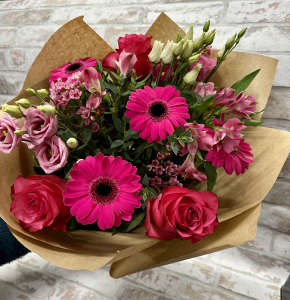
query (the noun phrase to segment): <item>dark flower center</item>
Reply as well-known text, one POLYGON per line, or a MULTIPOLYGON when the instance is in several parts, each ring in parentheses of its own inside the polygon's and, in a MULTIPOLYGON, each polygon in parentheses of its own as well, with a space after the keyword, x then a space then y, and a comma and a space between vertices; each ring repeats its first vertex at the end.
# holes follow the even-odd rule
POLYGON ((164 114, 166 110, 162 104, 161 103, 157 103, 152 106, 151 105, 150 111, 153 117, 160 117, 164 114))
POLYGON ((111 203, 115 200, 119 193, 119 190, 117 184, 113 179, 106 177, 101 177, 99 178, 98 178, 91 184, 90 193, 91 200, 97 203, 98 204, 107 204, 111 203))
POLYGON ((71 64, 68 68, 67 66, 67 71, 72 72, 76 71, 82 67, 83 66, 79 63, 74 63, 76 64, 71 64))
POLYGON ((96 188, 96 193, 101 197, 105 197, 109 195, 113 190, 113 188, 109 185, 106 183, 100 183, 96 188))

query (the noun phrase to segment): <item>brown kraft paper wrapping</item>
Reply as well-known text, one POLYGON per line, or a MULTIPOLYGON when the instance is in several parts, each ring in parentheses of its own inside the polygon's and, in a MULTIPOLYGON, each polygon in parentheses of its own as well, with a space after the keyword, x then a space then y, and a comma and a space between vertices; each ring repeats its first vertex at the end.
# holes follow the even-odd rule
MULTIPOLYGON (((112 264, 110 273, 112 277, 117 278, 139 271, 237 246, 255 237, 260 210, 260 204, 273 185, 290 151, 290 133, 273 129, 259 128, 248 128, 243 131, 247 143, 251 145, 254 156, 254 161, 244 175, 226 175, 222 168, 218 170, 218 180, 213 192, 217 194, 219 199, 218 217, 220 224, 213 233, 194 245, 189 241, 183 241, 175 239, 171 241, 165 241, 148 238, 145 234, 145 229, 142 224, 128 234, 120 233, 111 237, 111 232, 78 230, 64 233, 46 228, 35 233, 31 233, 23 230, 18 221, 10 212, 11 196, 10 188, 18 175, 26 176, 34 174, 32 152, 23 144, 19 145, 9 156, 0 152, 0 189, 1 193, 0 202, 0 217, 4 219, 14 236, 26 247, 50 262, 58 266, 69 269, 82 269, 93 270, 108 264, 112 264)), ((12 104, 20 98, 27 98, 37 104, 36 98, 29 95, 25 90, 29 87, 36 89, 43 88, 48 88, 48 78, 50 71, 65 63, 88 56, 103 60, 113 49, 103 40, 83 21, 83 17, 79 17, 64 25, 51 37, 35 60, 29 71, 22 90, 17 97, 8 103, 12 104), (78 46, 75 42, 82 40, 82 45, 78 46)), ((260 72, 245 93, 255 97, 258 103, 256 111, 261 111, 266 105, 274 77, 278 60, 260 55, 233 51, 211 79, 219 87, 232 84, 251 72, 261 68, 260 72)), ((153 36, 152 43, 157 39, 165 43, 169 40, 175 40, 179 27, 170 19, 162 13, 146 34, 153 36)), ((204 183, 194 187, 198 191, 207 188, 204 183)), ((256 118, 262 118, 260 113, 256 118)))

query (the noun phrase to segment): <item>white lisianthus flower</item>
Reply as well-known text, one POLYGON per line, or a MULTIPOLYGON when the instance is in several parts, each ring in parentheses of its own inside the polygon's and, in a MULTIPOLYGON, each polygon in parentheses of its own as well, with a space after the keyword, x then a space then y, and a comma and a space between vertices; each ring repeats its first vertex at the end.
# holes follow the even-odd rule
POLYGON ((172 41, 168 41, 166 45, 161 54, 160 58, 163 64, 168 65, 166 64, 170 64, 174 57, 174 48, 176 44, 172 41))
POLYGON ((153 47, 148 57, 150 62, 156 64, 158 64, 160 62, 160 58, 164 44, 159 41, 155 40, 153 46, 153 47))

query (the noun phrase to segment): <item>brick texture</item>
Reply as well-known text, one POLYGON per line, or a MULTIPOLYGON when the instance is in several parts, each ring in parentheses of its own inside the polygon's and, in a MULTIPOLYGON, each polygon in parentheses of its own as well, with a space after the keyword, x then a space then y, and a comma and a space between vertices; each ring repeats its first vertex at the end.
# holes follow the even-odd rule
MULTIPOLYGON (((290 0, 237 0, 233 1, 223 0, 213 1, 193 0, 14 0, 12 1, 0 1, 0 105, 9 101, 20 91, 28 71, 35 58, 52 34, 61 26, 73 18, 83 15, 86 22, 114 48, 118 47, 117 38, 132 33, 145 33, 160 13, 164 12, 185 30, 193 22, 195 39, 201 34, 204 22, 211 18, 212 28, 216 28, 217 34, 212 48, 220 49, 228 38, 248 26, 248 32, 235 50, 257 53, 273 57, 279 60, 273 86, 263 119, 263 126, 283 130, 290 131, 290 0)), ((290 272, 290 155, 275 184, 263 202, 256 238, 239 247, 145 271, 117 280, 110 278, 108 267, 93 271, 71 271, 54 266, 35 254, 31 253, 17 261, 0 268, 0 299, 19 300, 67 300, 247 300, 251 299, 278 300, 281 288, 290 272)), ((76 40, 76 48, 81 45, 76 40)))

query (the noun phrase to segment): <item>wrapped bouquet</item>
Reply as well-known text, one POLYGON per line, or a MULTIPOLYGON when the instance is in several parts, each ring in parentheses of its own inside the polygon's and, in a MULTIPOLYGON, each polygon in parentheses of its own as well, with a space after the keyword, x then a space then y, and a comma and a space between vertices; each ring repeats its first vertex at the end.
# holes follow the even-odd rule
POLYGON ((193 40, 193 25, 185 33, 165 15, 161 14, 146 35, 127 35, 118 39, 119 48, 114 51, 90 28, 79 18, 71 21, 56 32, 45 46, 30 69, 22 91, 11 103, 2 105, 2 116, 0 120, 1 184, 2 196, 0 214, 18 240, 28 248, 57 265, 72 269, 94 269, 112 262, 111 276, 118 277, 147 268, 235 246, 254 238, 261 202, 275 181, 290 149, 289 133, 258 127, 269 94, 276 66, 274 59, 251 54, 232 52, 246 33, 246 27, 229 39, 220 51, 212 51, 212 45, 217 31, 210 29, 210 20, 206 23, 200 36, 193 40), (80 46, 72 45, 77 38, 83 42, 80 46))

